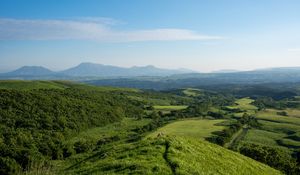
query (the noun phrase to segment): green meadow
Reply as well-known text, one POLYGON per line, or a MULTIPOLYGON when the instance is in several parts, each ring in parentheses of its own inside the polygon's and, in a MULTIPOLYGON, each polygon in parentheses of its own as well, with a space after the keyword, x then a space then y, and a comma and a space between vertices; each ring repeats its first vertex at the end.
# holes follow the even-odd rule
POLYGON ((237 175, 241 174, 272 175, 281 174, 280 172, 244 156, 213 144, 197 139, 180 137, 180 136, 167 136, 163 137, 150 138, 133 143, 121 144, 113 146, 106 146, 92 154, 85 159, 68 168, 64 172, 67 174, 96 174, 99 172, 110 175, 115 174, 143 174, 147 175, 154 174, 197 174, 201 175, 212 174, 226 174, 237 175))
POLYGON ((187 108, 189 106, 181 105, 172 105, 162 106, 156 105, 158 106, 153 106, 155 110, 163 110, 167 111, 176 110, 182 110, 187 108))
POLYGON ((236 108, 234 109, 238 108, 242 110, 251 111, 257 110, 257 107, 251 104, 254 100, 253 100, 249 98, 242 98, 237 100, 236 99, 235 105, 229 106, 227 107, 232 108, 236 108))
POLYGON ((187 88, 185 89, 181 92, 184 92, 182 93, 188 96, 195 97, 200 96, 202 93, 203 92, 199 89, 191 88, 187 88))
POLYGON ((170 135, 185 136, 194 138, 203 139, 212 136, 214 131, 220 131, 226 127, 221 124, 227 120, 215 120, 195 119, 187 119, 185 120, 177 121, 169 124, 148 135, 148 137, 155 137, 160 134, 166 135, 170 135))
MULTIPOLYGON (((277 148, 285 151, 290 153, 300 148, 300 140, 297 133, 300 133, 300 109, 294 109, 288 108, 284 110, 280 110, 268 108, 261 111, 257 111, 257 108, 251 104, 254 100, 247 98, 243 98, 237 100, 233 106, 229 106, 229 108, 238 108, 244 110, 249 114, 254 115, 258 120, 261 126, 258 128, 250 128, 244 136, 239 141, 238 145, 241 146, 246 143, 250 143, 264 145, 277 148), (289 115, 285 116, 279 115, 278 112, 281 112, 284 111, 289 115)), ((244 112, 239 113, 235 113, 235 116, 239 117, 243 116, 244 112)))

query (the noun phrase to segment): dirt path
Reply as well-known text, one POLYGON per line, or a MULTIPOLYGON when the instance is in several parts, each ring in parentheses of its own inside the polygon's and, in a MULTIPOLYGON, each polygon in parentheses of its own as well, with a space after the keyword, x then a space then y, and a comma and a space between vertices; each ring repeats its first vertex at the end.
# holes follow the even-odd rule
POLYGON ((248 125, 244 125, 238 132, 234 134, 230 141, 231 142, 226 143, 224 146, 224 147, 234 150, 236 150, 238 146, 238 144, 246 135, 249 129, 248 125))

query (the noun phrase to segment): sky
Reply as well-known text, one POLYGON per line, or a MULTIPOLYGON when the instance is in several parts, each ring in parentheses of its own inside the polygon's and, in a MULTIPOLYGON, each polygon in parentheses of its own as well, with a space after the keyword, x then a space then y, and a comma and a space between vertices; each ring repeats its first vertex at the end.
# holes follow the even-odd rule
POLYGON ((25 65, 34 65, 43 66, 56 71, 62 70, 79 64, 83 62, 88 62, 126 67, 152 65, 162 68, 186 68, 201 72, 230 69, 239 70, 248 70, 275 67, 295 67, 300 66, 300 0, 0 0, 0 72, 10 71, 25 65))

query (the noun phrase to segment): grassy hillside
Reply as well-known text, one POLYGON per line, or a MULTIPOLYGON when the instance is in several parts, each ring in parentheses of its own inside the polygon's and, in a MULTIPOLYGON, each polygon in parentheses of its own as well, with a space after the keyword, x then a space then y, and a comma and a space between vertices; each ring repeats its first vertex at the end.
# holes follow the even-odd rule
POLYGON ((30 81, 12 80, 0 80, 0 89, 15 89, 22 90, 39 89, 64 89, 66 86, 62 84, 53 82, 51 81, 30 81))
POLYGON ((212 174, 222 174, 241 175, 239 174, 273 175, 280 174, 279 172, 265 165, 243 156, 210 143, 189 138, 177 137, 160 137, 152 139, 143 140, 138 142, 127 144, 120 144, 112 147, 108 146, 103 147, 95 154, 81 162, 67 169, 65 173, 70 174, 136 174, 197 174, 201 175, 212 174))

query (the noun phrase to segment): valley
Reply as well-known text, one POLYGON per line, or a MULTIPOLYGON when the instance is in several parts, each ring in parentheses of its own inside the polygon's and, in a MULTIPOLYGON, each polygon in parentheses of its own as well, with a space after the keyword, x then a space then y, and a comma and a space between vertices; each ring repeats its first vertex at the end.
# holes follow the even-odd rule
MULTIPOLYGON (((0 81, 1 111, 1 140, 0 145, 2 158, 0 162, 2 174, 13 174, 17 173, 34 174, 205 174, 209 173, 214 174, 296 174, 300 170, 298 165, 300 144, 299 134, 300 128, 300 111, 298 97, 292 96, 276 100, 262 96, 255 98, 246 96, 242 97, 226 91, 214 91, 202 89, 190 88, 165 91, 157 91, 110 87, 93 86, 69 81, 7 81, 0 81), (28 156, 23 158, 25 152, 28 156)), ((278 94, 276 89, 273 94, 278 94)))

